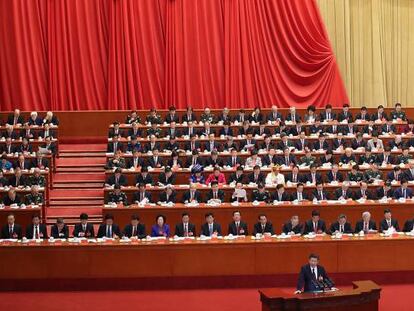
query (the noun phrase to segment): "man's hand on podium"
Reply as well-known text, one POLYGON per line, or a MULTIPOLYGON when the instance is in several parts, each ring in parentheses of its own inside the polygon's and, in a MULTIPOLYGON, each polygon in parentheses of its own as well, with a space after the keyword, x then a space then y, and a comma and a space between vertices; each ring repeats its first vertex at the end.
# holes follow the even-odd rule
POLYGON ((300 294, 303 292, 301 290, 297 290, 293 293, 296 294, 300 294))

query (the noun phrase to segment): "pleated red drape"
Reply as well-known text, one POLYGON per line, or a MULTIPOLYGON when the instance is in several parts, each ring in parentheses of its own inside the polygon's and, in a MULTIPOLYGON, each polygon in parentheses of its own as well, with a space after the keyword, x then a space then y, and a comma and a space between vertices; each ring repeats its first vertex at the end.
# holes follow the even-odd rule
POLYGON ((327 102, 337 106, 349 101, 315 0, 87 0, 0 0, 0 110, 10 110, 16 107, 25 110, 78 110, 166 108, 171 105, 183 108, 190 104, 194 107, 231 108, 277 105, 281 107, 294 106, 302 107, 311 104, 323 107, 327 102))

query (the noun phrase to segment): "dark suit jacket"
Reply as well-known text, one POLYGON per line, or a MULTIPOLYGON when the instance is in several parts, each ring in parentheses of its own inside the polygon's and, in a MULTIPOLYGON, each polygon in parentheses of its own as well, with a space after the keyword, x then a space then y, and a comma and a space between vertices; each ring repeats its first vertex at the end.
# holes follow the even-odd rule
POLYGON ((282 228, 282 232, 286 234, 293 231, 296 234, 302 234, 303 232, 303 224, 299 223, 298 225, 293 228, 291 223, 290 221, 286 223, 285 223, 282 228))
POLYGON ((28 183, 28 181, 25 175, 21 175, 19 180, 17 183, 16 176, 14 175, 10 178, 9 183, 9 185, 14 187, 21 186, 26 186, 28 183))
MULTIPOLYGON (((138 191, 134 193, 133 198, 133 202, 140 202, 141 200, 141 198, 140 191, 138 191)), ((149 200, 147 201, 152 202, 151 195, 152 194, 148 191, 145 191, 144 196, 149 200)))
POLYGON ((13 204, 17 204, 18 205, 22 204, 21 200, 19 196, 19 195, 16 194, 14 202, 13 200, 12 202, 8 195, 6 195, 3 201, 3 202, 5 206, 9 206, 13 204))
MULTIPOLYGON (((184 237, 185 233, 184 232, 184 227, 183 223, 180 223, 176 225, 175 230, 175 235, 176 235, 180 237, 184 237)), ((188 236, 193 237, 197 236, 196 235, 196 232, 195 225, 191 223, 188 223, 188 236)))
POLYGON ((87 223, 86 225, 86 229, 87 230, 83 231, 81 222, 77 224, 75 224, 73 234, 74 237, 80 237, 93 238, 95 237, 94 228, 92 224, 91 223, 87 223))
MULTIPOLYGON (((309 221, 306 221, 304 229, 304 234, 307 234, 311 232, 314 232, 313 224, 312 220, 307 220, 309 221)), ((326 232, 327 228, 326 227, 325 221, 320 219, 317 224, 317 231, 326 232)))
POLYGON ((239 226, 238 231, 235 223, 234 221, 230 223, 228 227, 228 234, 237 235, 248 235, 248 229, 247 224, 242 221, 241 220, 239 226))
MULTIPOLYGON (((359 220, 356 224, 355 229, 355 233, 358 233, 364 229, 364 224, 363 220, 359 220)), ((377 230, 376 224, 375 221, 371 220, 369 222, 369 230, 377 230)))
MULTIPOLYGON (((118 182, 119 185, 122 186, 126 186, 127 184, 127 179, 124 175, 120 175, 118 182)), ((115 179, 115 175, 110 175, 112 176, 109 176, 106 182, 107 184, 112 185, 116 185, 115 179)))
MULTIPOLYGON (((316 183, 318 183, 323 182, 322 175, 320 173, 316 173, 315 175, 316 183)), ((308 182, 312 182, 312 177, 311 173, 309 173, 305 175, 305 181, 308 182)))
POLYGON ((409 232, 413 230, 414 226, 414 220, 412 219, 408 220, 407 220, 404 225, 403 231, 405 232, 409 232))
MULTIPOLYGON (((340 226, 338 221, 337 221, 333 223, 332 224, 329 231, 332 234, 336 232, 337 230, 339 233, 339 228, 340 226)), ((348 222, 347 221, 344 225, 344 232, 342 233, 353 233, 353 231, 350 223, 348 222)))
MULTIPOLYGON (((297 285, 297 290, 302 290, 302 289, 306 292, 310 292, 318 290, 317 286, 313 283, 314 277, 312 271, 309 264, 303 266, 302 267, 299 274, 297 285)), ((324 267, 323 267, 319 265, 317 267, 317 271, 318 279, 321 275, 324 279, 328 277, 324 267)))
MULTIPOLYGON (((136 230, 136 236, 140 239, 145 238, 146 236, 146 232, 145 225, 140 223, 138 223, 136 230)), ((125 227, 123 232, 123 236, 130 238, 132 237, 132 230, 133 226, 131 224, 127 224, 125 227)))
POLYGON ((68 239, 69 237, 69 229, 67 225, 64 225, 64 226, 61 232, 60 233, 56 224, 54 224, 51 228, 51 236, 56 239, 68 239))
POLYGON ((168 178, 164 172, 160 173, 158 181, 158 182, 163 184, 166 185, 171 184, 171 185, 175 184, 175 180, 176 176, 174 173, 168 178))
POLYGON ((254 172, 251 172, 248 176, 248 182, 251 183, 257 183, 255 184, 263 183, 264 185, 265 181, 265 176, 261 171, 258 175, 256 179, 255 180, 254 172))
MULTIPOLYGON (((100 224, 98 231, 97 238, 101 238, 106 236, 106 224, 100 224)), ((119 226, 116 224, 112 224, 112 235, 118 235, 116 236, 121 237, 121 232, 119 226)))
POLYGON ((279 198, 278 192, 276 191, 275 191, 272 196, 272 200, 275 201, 275 200, 280 202, 285 201, 291 201, 291 198, 289 194, 285 191, 283 193, 280 199, 279 198))
MULTIPOLYGON (((238 155, 235 160, 236 161, 236 165, 243 165, 243 162, 242 157, 241 159, 238 155)), ((233 164, 232 157, 229 157, 227 160, 226 165, 231 166, 232 168, 233 164)))
POLYGON ((9 225, 7 224, 3 226, 1 232, 1 238, 4 239, 21 239, 22 237, 22 227, 18 224, 14 224, 13 228, 13 232, 11 236, 9 230, 9 225))
MULTIPOLYGON (((190 197, 191 197, 191 193, 189 189, 188 191, 185 192, 183 196, 183 203, 189 203, 190 197)), ((201 200, 201 192, 197 190, 196 189, 194 195, 193 199, 199 203, 203 202, 201 200)))
POLYGON ((271 160, 269 155, 266 155, 261 158, 262 164, 264 166, 270 166, 272 164, 277 164, 278 162, 277 156, 275 155, 274 155, 271 160))
MULTIPOLYGON (((358 200, 362 198, 362 194, 361 189, 357 189, 353 194, 353 198, 354 200, 358 200)), ((367 199, 372 200, 370 199, 375 199, 375 197, 370 190, 366 190, 366 195, 367 199)))
MULTIPOLYGON (((394 197, 395 199, 399 199, 399 198, 403 197, 403 192, 401 187, 397 189, 394 192, 394 197)), ((408 188, 406 190, 406 196, 407 198, 411 198, 413 196, 413 192, 412 189, 408 188)))
POLYGON ((219 133, 220 137, 221 135, 228 136, 234 136, 233 133, 233 129, 230 127, 226 130, 224 127, 220 129, 219 133))
MULTIPOLYGON (((134 157, 129 157, 128 159, 127 157, 126 164, 126 168, 129 168, 134 167, 134 157)), ((139 157, 137 161, 137 166, 139 167, 143 167, 145 164, 145 162, 143 158, 141 157, 139 157)))
MULTIPOLYGON (((341 172, 337 172, 336 175, 336 179, 338 182, 342 182, 344 180, 343 177, 342 173, 341 172)), ((333 175, 332 171, 329 171, 327 174, 327 178, 329 183, 333 181, 333 175)))
MULTIPOLYGON (((220 202, 224 202, 225 195, 223 190, 219 189, 217 194, 219 199, 222 201, 220 202)), ((206 202, 207 202, 211 199, 213 198, 213 190, 212 192, 211 188, 207 194, 206 198, 206 202)))
MULTIPOLYGON (((385 218, 380 222, 380 232, 383 232, 389 229, 388 223, 387 222, 385 218)), ((391 221, 391 225, 396 231, 400 231, 400 228, 397 220, 392 218, 391 221)))
POLYGON ((263 231, 262 226, 260 222, 254 225, 253 231, 253 235, 256 235, 258 233, 262 234, 267 233, 271 233, 272 236, 274 233, 274 231, 272 223, 268 222, 267 222, 263 231))
MULTIPOLYGON (((376 194, 376 199, 380 199, 384 197, 385 195, 384 196, 384 191, 383 187, 381 187, 377 189, 376 194)), ((394 197, 394 193, 393 189, 390 189, 387 193, 387 197, 390 198, 394 197)))
POLYGON ((152 155, 151 157, 149 157, 147 161, 148 165, 149 166, 153 168, 157 167, 157 165, 163 166, 163 162, 161 157, 159 155, 156 161, 152 155))
MULTIPOLYGON (((343 189, 339 188, 335 191, 335 199, 339 199, 342 195, 342 190, 343 189)), ((346 197, 345 195, 344 199, 349 199, 353 198, 353 195, 351 190, 349 188, 346 192, 346 197)))
MULTIPOLYGON (((46 239, 48 238, 46 225, 44 224, 39 224, 39 237, 42 239, 46 239)), ((31 224, 27 226, 26 231, 26 238, 28 239, 32 239, 34 238, 33 236, 34 226, 35 225, 31 224)))
POLYGON ((148 184, 153 184, 153 179, 150 173, 148 173, 145 177, 145 179, 142 174, 138 174, 136 177, 136 182, 137 184, 141 183, 148 184))
POLYGON ((114 144, 113 142, 109 142, 107 146, 107 152, 112 153, 113 153, 118 150, 124 151, 124 147, 122 143, 120 142, 118 142, 116 150, 114 150, 114 144))
POLYGON ((316 198, 318 201, 325 200, 329 200, 330 198, 330 194, 328 193, 324 190, 322 191, 323 195, 323 200, 319 192, 315 189, 312 193, 312 198, 316 198))
POLYGON ((176 203, 176 192, 173 191, 169 197, 167 202, 167 195, 165 191, 163 191, 159 196, 159 200, 160 202, 164 202, 168 203, 169 202, 176 203))
MULTIPOLYGON (((209 228, 208 223, 204 223, 201 227, 201 235, 208 236, 210 236, 209 228)), ((222 235, 222 231, 221 226, 220 224, 214 222, 213 225, 213 233, 217 233, 218 236, 220 236, 222 235)))
MULTIPOLYGON (((296 191, 292 193, 291 196, 292 201, 297 200, 298 198, 297 191, 296 191)), ((302 199, 305 200, 309 200, 309 196, 304 192, 302 192, 302 199)))

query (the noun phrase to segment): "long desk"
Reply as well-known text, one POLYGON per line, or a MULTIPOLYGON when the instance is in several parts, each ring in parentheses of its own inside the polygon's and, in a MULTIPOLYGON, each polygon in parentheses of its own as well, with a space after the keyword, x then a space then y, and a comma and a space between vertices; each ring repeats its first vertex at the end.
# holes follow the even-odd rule
POLYGON ((125 225, 129 223, 132 215, 137 214, 145 225, 148 233, 155 221, 157 215, 162 214, 166 216, 171 231, 173 235, 175 224, 181 223, 181 214, 187 211, 190 215, 190 222, 196 225, 196 234, 199 234, 201 226, 205 221, 205 214, 209 212, 213 212, 216 222, 221 224, 222 228, 223 234, 227 234, 227 229, 228 225, 232 220, 232 215, 233 211, 237 210, 241 212, 242 218, 248 225, 249 234, 253 229, 253 225, 258 222, 258 215, 262 214, 266 214, 269 221, 273 223, 274 229, 276 233, 281 233, 282 225, 290 220, 291 216, 298 215, 301 223, 303 223, 311 218, 312 210, 318 209, 321 214, 321 219, 325 220, 326 224, 329 230, 331 223, 335 222, 340 214, 345 214, 353 228, 359 219, 364 211, 369 211, 378 226, 383 217, 383 211, 387 208, 391 209, 393 217, 398 220, 401 230, 406 220, 414 218, 414 200, 408 200, 404 203, 397 202, 393 200, 388 203, 380 203, 377 201, 368 201, 364 203, 360 203, 353 201, 348 201, 347 204, 330 204, 326 203, 314 204, 311 202, 305 202, 297 204, 289 203, 278 205, 261 204, 255 207, 252 203, 241 203, 237 206, 227 203, 217 207, 212 207, 205 204, 201 204, 196 207, 189 207, 181 203, 177 204, 173 207, 164 207, 147 205, 139 208, 136 204, 129 207, 119 207, 113 208, 103 207, 102 211, 103 215, 109 213, 114 215, 115 221, 123 229, 125 225))
MULTIPOLYGON (((185 185, 177 185, 173 187, 176 194, 176 202, 184 202, 183 197, 184 193, 189 190, 189 184, 185 185)), ((231 197, 234 191, 234 187, 226 184, 218 186, 224 193, 224 202, 231 202, 231 197)), ((152 186, 146 188, 152 195, 152 201, 158 202, 159 194, 163 191, 165 187, 152 186)), ((121 187, 122 191, 126 193, 129 203, 131 203, 133 199, 133 194, 138 191, 138 187, 134 186, 127 186, 125 187, 121 187)), ((205 201, 208 192, 211 188, 206 185, 200 185, 196 187, 201 193, 201 199, 205 201)), ((333 192, 337 189, 341 187, 341 184, 336 185, 330 184, 325 184, 324 189, 329 195, 333 196, 333 192)), ((257 186, 244 185, 243 188, 246 189, 248 199, 252 202, 252 196, 253 190, 257 189, 257 186)), ((304 193, 311 196, 313 190, 316 190, 315 185, 305 185, 304 189, 304 193)), ((294 184, 284 186, 287 193, 293 193, 296 189, 296 185, 294 184)), ((114 190, 113 189, 109 187, 104 189, 104 197, 106 203, 110 195, 108 194, 114 190)), ((381 185, 368 184, 368 191, 374 191, 380 187, 381 185)), ((265 186, 271 195, 276 192, 276 186, 270 186, 272 187, 265 186)), ((352 191, 358 190, 359 185, 356 183, 352 183, 350 187, 352 191)), ((399 187, 399 182, 391 185, 394 189, 399 187)), ((408 186, 413 189, 414 184, 410 183, 408 186)))
MULTIPOLYGON (((183 168, 181 169, 173 169, 176 178, 175 183, 176 185, 189 184, 191 174, 191 170, 188 168, 183 168)), ((126 176, 128 185, 136 185, 136 178, 139 174, 139 170, 123 169, 121 173, 126 176)), ((149 171, 149 173, 152 177, 155 184, 158 180, 159 174, 165 171, 161 168, 155 168, 149 171)), ((379 168, 384 180, 387 180, 387 174, 393 170, 394 165, 388 165, 379 168)), ((327 173, 332 169, 323 167, 320 167, 316 170, 321 174, 324 181, 327 182, 327 173)), ((237 171, 233 168, 228 169, 222 169, 221 171, 225 176, 227 183, 229 180, 231 175, 237 171)), ((341 167, 339 170, 345 179, 348 173, 351 171, 351 166, 345 167, 341 167)), ((214 172, 212 167, 209 169, 205 169, 203 173, 205 179, 214 172)), ((291 172, 291 168, 285 169, 282 168, 280 172, 286 177, 291 172)), ((251 169, 246 169, 244 171, 245 181, 243 182, 247 183, 247 176, 254 171, 251 169)), ((301 168, 299 172, 300 175, 305 174, 309 174, 309 168, 301 168)), ((114 174, 114 170, 106 170, 105 174, 107 179, 114 174)), ((261 171, 266 176, 271 170, 270 168, 262 168, 261 171)), ((360 170, 364 172, 369 169, 369 166, 360 166, 360 170)), ((407 165, 401 166, 401 170, 404 171, 410 167, 407 165)))
MULTIPOLYGON (((124 279, 154 277, 235 276, 253 276, 287 274, 296 274, 306 260, 309 253, 316 252, 323 258, 323 264, 329 273, 388 271, 405 271, 414 270, 414 238, 409 236, 385 237, 374 235, 372 236, 345 238, 341 240, 334 240, 329 236, 321 237, 311 240, 296 238, 289 240, 271 238, 267 240, 254 241, 249 237, 231 241, 226 240, 206 241, 193 240, 182 242, 165 241, 149 242, 138 242, 134 244, 112 242, 100 244, 36 243, 23 245, 14 243, 10 244, 0 243, 0 278, 4 288, 9 280, 41 280, 50 282, 54 279, 79 280, 100 279, 103 284, 105 279, 124 279), (10 269, 11 262, 16 269, 10 269)), ((158 282, 154 278, 151 282, 158 282)))

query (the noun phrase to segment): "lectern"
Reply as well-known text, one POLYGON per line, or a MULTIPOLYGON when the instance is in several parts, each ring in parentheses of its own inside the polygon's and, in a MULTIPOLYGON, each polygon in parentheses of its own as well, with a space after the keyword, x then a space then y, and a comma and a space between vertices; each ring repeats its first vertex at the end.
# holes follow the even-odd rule
POLYGON ((347 311, 351 310, 356 311, 377 311, 381 288, 372 281, 367 280, 365 281, 357 281, 353 282, 353 290, 343 290, 318 293, 304 293, 296 295, 280 289, 276 289, 268 288, 259 290, 262 307, 262 311, 301 310, 321 310, 326 311, 330 310, 339 311, 347 311))

